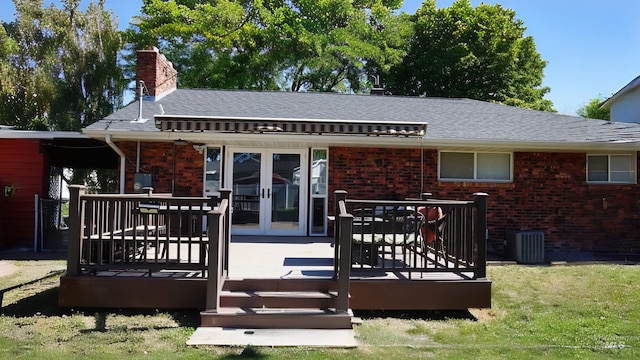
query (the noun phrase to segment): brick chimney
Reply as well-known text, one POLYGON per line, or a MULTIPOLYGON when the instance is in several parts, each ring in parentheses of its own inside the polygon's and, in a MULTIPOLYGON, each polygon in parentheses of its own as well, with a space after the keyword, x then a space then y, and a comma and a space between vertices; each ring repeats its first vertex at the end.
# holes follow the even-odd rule
POLYGON ((138 95, 140 81, 144 81, 143 100, 150 101, 156 101, 176 89, 177 85, 177 72, 173 67, 172 63, 166 59, 164 55, 159 53, 159 51, 155 46, 150 49, 139 50, 136 52, 137 56, 136 95, 138 95))

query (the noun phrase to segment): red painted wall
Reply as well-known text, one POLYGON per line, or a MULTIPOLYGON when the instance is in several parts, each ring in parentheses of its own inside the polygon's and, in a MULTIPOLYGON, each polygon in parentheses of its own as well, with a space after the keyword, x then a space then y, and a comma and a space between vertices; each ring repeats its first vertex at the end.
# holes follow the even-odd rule
MULTIPOLYGON (((433 193, 434 197, 446 199, 471 199, 474 192, 488 192, 488 225, 490 241, 489 250, 502 254, 507 231, 514 230, 544 230, 546 252, 559 254, 568 251, 589 251, 640 254, 640 185, 587 185, 586 180, 586 153, 573 153, 517 152, 513 154, 514 166, 514 181, 508 184, 473 182, 438 182, 437 177, 437 150, 424 150, 424 191, 433 193), (602 206, 606 198, 606 209, 602 206)), ((365 199, 384 198, 397 199, 420 196, 420 150, 334 147, 330 149, 329 184, 331 193, 337 189, 348 190, 348 197, 365 199)))
POLYGON ((32 247, 33 243, 35 200, 35 194, 46 195, 48 184, 48 172, 45 157, 40 153, 39 140, 23 139, 0 139, 0 248, 21 247, 32 247), (4 197, 4 188, 7 184, 16 188, 13 196, 4 197))

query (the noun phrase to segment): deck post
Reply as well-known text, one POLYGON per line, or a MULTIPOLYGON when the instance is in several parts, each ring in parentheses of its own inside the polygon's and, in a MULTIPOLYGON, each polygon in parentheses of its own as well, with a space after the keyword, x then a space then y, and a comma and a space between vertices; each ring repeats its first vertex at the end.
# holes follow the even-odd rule
POLYGON ((340 250, 340 255, 338 259, 339 263, 339 267, 337 275, 338 283, 338 293, 336 309, 337 312, 342 313, 347 312, 349 308, 350 279, 351 261, 351 247, 350 245, 352 236, 353 214, 339 214, 340 230, 339 237, 337 242, 343 246, 339 246, 340 250))
POLYGON ((226 208, 224 215, 223 235, 224 237, 224 249, 223 247, 224 253, 223 263, 222 269, 227 272, 229 268, 229 252, 231 236, 231 222, 232 194, 232 189, 227 188, 219 189, 220 195, 220 202, 225 199, 228 201, 228 205, 226 208))
POLYGON ((340 210, 339 205, 340 201, 346 200, 347 195, 347 191, 343 190, 335 190, 334 193, 335 202, 334 205, 334 262, 334 268, 333 279, 336 280, 337 279, 339 266, 338 261, 340 253, 340 244, 339 240, 340 230, 340 223, 339 218, 340 210))
POLYGON ((69 219, 68 230, 69 234, 67 254, 67 275, 79 275, 79 268, 81 248, 81 236, 84 219, 82 219, 81 204, 81 197, 86 193, 86 187, 82 185, 69 185, 69 194, 70 198, 69 205, 69 219))
POLYGON ((205 310, 209 312, 217 312, 219 307, 220 271, 220 263, 222 259, 220 257, 220 250, 221 242, 225 240, 220 238, 221 233, 220 229, 221 219, 221 215, 219 211, 212 210, 208 212, 207 216, 209 245, 208 258, 206 295, 205 306, 205 310))
POLYGON ((476 269, 474 278, 486 278, 487 243, 487 201, 488 193, 473 193, 474 199, 474 203, 476 208, 475 225, 474 223, 475 234, 474 234, 476 246, 476 269))

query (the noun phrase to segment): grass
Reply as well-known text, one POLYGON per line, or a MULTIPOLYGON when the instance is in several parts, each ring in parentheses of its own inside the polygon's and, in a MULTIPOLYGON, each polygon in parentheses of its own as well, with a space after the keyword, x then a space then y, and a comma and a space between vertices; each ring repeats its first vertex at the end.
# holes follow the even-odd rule
POLYGON ((488 276, 493 282, 493 309, 472 309, 468 311, 419 312, 372 312, 356 314, 363 318, 363 323, 355 328, 360 346, 356 349, 188 347, 184 344, 199 323, 198 311, 107 311, 91 309, 61 309, 57 307, 58 278, 55 274, 65 263, 56 261, 47 263, 18 262, 18 275, 0 277, 0 290, 12 286, 19 277, 24 283, 50 273, 54 276, 5 293, 0 315, 0 359, 119 359, 125 357, 132 359, 224 359, 247 358, 362 359, 421 358, 456 359, 531 359, 547 357, 565 359, 635 359, 640 357, 640 289, 640 266, 608 264, 563 266, 511 266, 489 267, 488 276))

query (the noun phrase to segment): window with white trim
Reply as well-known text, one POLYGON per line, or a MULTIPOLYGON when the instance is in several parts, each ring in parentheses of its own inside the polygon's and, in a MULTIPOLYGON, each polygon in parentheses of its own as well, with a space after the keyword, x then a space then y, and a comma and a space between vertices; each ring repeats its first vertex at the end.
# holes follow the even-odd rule
POLYGON ((512 162, 510 153, 474 152, 447 152, 441 151, 439 163, 439 179, 445 181, 471 181, 494 182, 507 182, 512 180, 512 162))
POLYGON ((587 182, 592 183, 636 183, 636 156, 629 154, 596 154, 587 156, 587 182))
POLYGON ((204 184, 204 196, 216 196, 219 194, 221 174, 221 169, 222 149, 219 147, 207 147, 205 155, 204 184))

